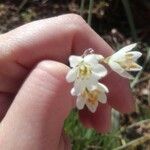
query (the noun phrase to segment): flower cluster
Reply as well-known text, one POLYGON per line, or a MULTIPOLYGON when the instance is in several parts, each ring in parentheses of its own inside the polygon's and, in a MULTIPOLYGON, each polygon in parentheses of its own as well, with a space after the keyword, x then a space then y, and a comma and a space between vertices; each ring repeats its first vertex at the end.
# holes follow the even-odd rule
POLYGON ((98 106, 98 102, 102 103, 106 103, 107 102, 107 98, 106 93, 110 92, 109 91, 107 87, 103 84, 99 82, 99 80, 107 75, 107 70, 104 66, 104 63, 105 64, 109 65, 111 69, 117 73, 122 76, 130 79, 133 78, 128 72, 129 71, 138 71, 142 69, 142 67, 137 64, 136 61, 142 54, 140 52, 136 51, 130 51, 137 45, 135 44, 131 44, 121 49, 117 52, 110 56, 106 58, 105 59, 102 55, 98 55, 90 52, 92 50, 86 50, 83 56, 79 56, 71 55, 69 58, 70 67, 72 68, 68 73, 65 79, 69 82, 73 82, 74 84, 73 88, 71 90, 71 95, 76 96, 77 96, 76 105, 79 110, 83 109, 85 105, 87 106, 90 111, 94 113, 96 110, 98 106))

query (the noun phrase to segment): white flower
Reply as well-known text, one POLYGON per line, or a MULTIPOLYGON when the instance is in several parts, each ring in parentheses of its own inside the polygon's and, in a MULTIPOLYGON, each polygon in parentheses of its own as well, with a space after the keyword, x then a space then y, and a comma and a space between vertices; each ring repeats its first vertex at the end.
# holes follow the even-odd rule
POLYGON ((76 105, 79 110, 83 109, 85 105, 86 105, 89 110, 93 113, 95 112, 98 106, 98 102, 105 103, 107 102, 107 97, 105 93, 108 93, 108 88, 104 85, 100 83, 99 83, 96 85, 92 87, 94 88, 90 91, 86 88, 82 91, 83 92, 79 94, 77 98, 76 105))
POLYGON ((115 53, 111 56, 105 59, 104 62, 107 62, 108 64, 112 69, 112 70, 116 72, 120 75, 127 78, 131 79, 133 78, 132 75, 131 75, 126 71, 138 71, 142 69, 142 67, 136 63, 136 60, 143 54, 137 51, 130 51, 138 44, 134 43, 136 44, 131 44, 127 46, 124 47, 117 52, 115 53))
POLYGON ((105 67, 99 63, 100 59, 104 58, 101 55, 89 54, 83 57, 79 56, 75 56, 73 55, 69 57, 70 66, 73 68, 67 73, 66 80, 69 82, 74 82, 74 85, 76 93, 80 93, 85 87, 89 90, 91 89, 91 86, 97 84, 98 80, 103 77, 107 74, 107 71, 105 67))

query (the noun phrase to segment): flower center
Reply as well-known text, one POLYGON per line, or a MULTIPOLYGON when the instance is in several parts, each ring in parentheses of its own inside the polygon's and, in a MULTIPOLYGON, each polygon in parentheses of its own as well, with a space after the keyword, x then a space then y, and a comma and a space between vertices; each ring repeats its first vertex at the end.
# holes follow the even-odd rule
POLYGON ((91 69, 90 65, 82 63, 83 64, 80 64, 78 72, 78 78, 89 78, 92 72, 91 73, 91 69))
POLYGON ((89 89, 84 89, 86 90, 82 93, 82 95, 87 101, 93 105, 95 105, 98 100, 100 92, 100 91, 96 89, 92 91, 87 90, 89 89))
POLYGON ((123 60, 119 61, 116 62, 119 63, 121 67, 125 69, 126 70, 135 69, 133 68, 138 68, 139 66, 134 62, 133 58, 133 54, 126 54, 123 60))

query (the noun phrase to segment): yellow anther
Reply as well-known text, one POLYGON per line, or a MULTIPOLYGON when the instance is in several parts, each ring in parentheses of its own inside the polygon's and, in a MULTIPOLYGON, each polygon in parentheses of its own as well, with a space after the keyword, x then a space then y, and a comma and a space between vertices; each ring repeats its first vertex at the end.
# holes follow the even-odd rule
POLYGON ((79 72, 78 76, 82 78, 89 77, 90 76, 92 72, 91 71, 91 67, 90 66, 85 64, 81 64, 79 68, 79 70, 78 74, 79 72))
POLYGON ((88 91, 87 89, 83 92, 82 96, 85 97, 88 102, 94 105, 98 100, 100 92, 100 91, 96 89, 92 91, 88 91))
POLYGON ((123 60, 119 61, 116 62, 120 65, 120 66, 126 70, 134 69, 135 68, 139 68, 139 65, 136 64, 133 59, 133 54, 126 54, 123 60))

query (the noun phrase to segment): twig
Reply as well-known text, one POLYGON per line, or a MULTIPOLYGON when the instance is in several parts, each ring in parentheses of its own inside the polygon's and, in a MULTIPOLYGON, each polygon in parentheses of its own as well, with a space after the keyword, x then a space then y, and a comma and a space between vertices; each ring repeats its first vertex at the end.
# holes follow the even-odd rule
POLYGON ((85 0, 81 0, 80 9, 80 14, 82 17, 83 14, 85 2, 85 0))
POLYGON ((27 4, 28 0, 22 0, 22 1, 18 9, 18 11, 19 13, 26 4, 27 4))
POLYGON ((92 11, 94 3, 94 0, 90 0, 89 5, 88 18, 88 24, 91 25, 92 17, 92 11))
POLYGON ((136 122, 129 126, 127 127, 129 128, 133 128, 134 126, 138 126, 144 124, 150 123, 150 119, 145 119, 147 120, 141 120, 143 121, 136 122))
POLYGON ((139 138, 128 143, 127 144, 114 149, 112 150, 126 150, 130 148, 131 149, 132 147, 132 149, 139 145, 140 145, 150 140, 150 135, 147 135, 143 136, 139 138))

